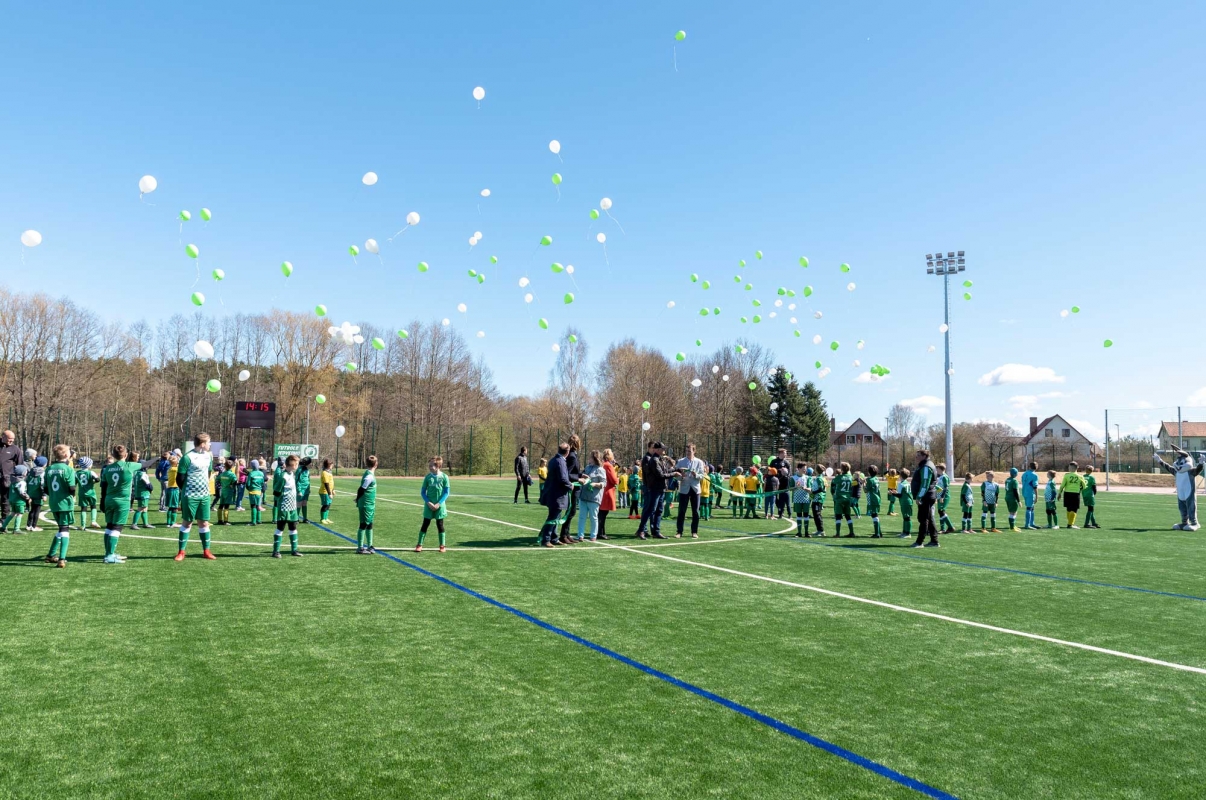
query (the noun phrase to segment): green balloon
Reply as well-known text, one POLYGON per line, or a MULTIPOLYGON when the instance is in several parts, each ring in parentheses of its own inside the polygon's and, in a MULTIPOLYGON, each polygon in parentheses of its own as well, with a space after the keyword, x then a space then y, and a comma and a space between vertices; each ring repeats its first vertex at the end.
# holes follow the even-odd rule
POLYGON ((196 306, 202 306, 205 301, 205 297, 203 293, 199 292, 194 292, 191 296, 191 302, 196 306))
POLYGON ((675 40, 680 42, 686 39, 686 34, 684 30, 679 30, 675 35, 675 40))
POLYGON ((538 322, 539 327, 544 330, 547 330, 549 326, 548 320, 544 318, 540 318, 538 322))
POLYGON ((755 255, 758 260, 761 260, 763 257, 763 252, 760 250, 756 250, 755 255))
POLYGON ((1109 348, 1113 346, 1113 341, 1110 339, 1105 339, 1103 345, 1105 348, 1109 348))
POLYGON ((970 288, 973 286, 973 282, 969 279, 964 281, 962 285, 966 288, 970 288))
POLYGON ((815 368, 820 369, 822 366, 822 362, 818 360, 818 361, 815 362, 815 368))
POLYGON ((799 259, 799 263, 801 267, 805 268, 809 268, 809 259, 802 255, 799 259))
POLYGON ((201 208, 200 215, 203 221, 209 221, 212 219, 212 215, 211 211, 207 208, 201 208))
POLYGON ((553 185, 560 185, 562 182, 562 175, 559 173, 554 173, 551 178, 553 185))
POLYGON ((750 291, 754 288, 753 287, 752 283, 746 283, 744 287, 745 291, 750 291))
POLYGON ((739 267, 744 268, 746 265, 746 260, 742 259, 738 261, 739 267))
POLYGON ((327 308, 324 304, 320 304, 315 306, 315 312, 318 317, 325 317, 327 314, 327 308))
POLYGON ((484 283, 486 279, 486 275, 483 273, 479 273, 477 277, 477 282, 480 284, 484 283))
POLYGON ((401 329, 397 331, 397 336, 402 339, 406 339, 409 338, 409 333, 405 329, 401 329))
POLYGON ((851 269, 849 263, 842 263, 840 266, 840 271, 844 273, 848 273, 851 269))
POLYGON ((810 297, 813 293, 813 288, 810 286, 805 286, 803 289, 803 293, 804 297, 810 297))
POLYGON ((642 404, 642 408, 646 410, 648 410, 651 406, 650 402, 648 401, 643 401, 642 404))
POLYGON ((568 341, 572 344, 574 344, 578 342, 578 338, 575 334, 570 334, 568 337, 568 341))
POLYGON ((789 373, 785 373, 785 379, 790 382, 792 379, 792 374, 788 372, 789 373))
POLYGON ((721 313, 721 309, 718 307, 714 307, 712 311, 713 315, 718 315, 721 313))
POLYGON ((1070 310, 1071 310, 1071 313, 1079 313, 1080 311, 1080 307, 1078 306, 1072 306, 1070 310))
POLYGON ((290 277, 293 271, 293 266, 290 262, 286 261, 281 263, 280 269, 282 273, 286 277, 290 277))
POLYGON ((429 269, 428 263, 424 261, 420 261, 417 266, 419 272, 426 273, 429 269))
POLYGON ((552 244, 552 237, 548 235, 543 235, 540 240, 540 245, 547 246, 552 244))
POLYGON ((702 346, 703 343, 701 339, 696 339, 695 342, 696 346, 702 346))
POLYGON ((739 321, 744 324, 748 322, 748 321, 747 317, 743 316, 739 318, 739 321))
POLYGON ((678 352, 675 357, 677 361, 681 362, 685 360, 686 356, 684 352, 678 352))
POLYGON ((963 295, 963 299, 966 300, 971 300, 972 296, 970 292, 965 292, 963 295))
POLYGON ((760 315, 754 315, 752 319, 753 323, 760 323, 762 319, 760 315))
POLYGON ((708 316, 709 312, 707 308, 705 307, 706 308, 701 308, 699 312, 701 316, 708 316))
POLYGON ((383 350, 385 347, 385 343, 383 339, 378 337, 374 337, 371 341, 371 345, 374 349, 379 350, 383 350))
POLYGON ((478 272, 474 269, 469 269, 468 272, 468 276, 471 277, 477 277, 478 272))
POLYGON ((322 394, 317 394, 315 397, 315 402, 320 405, 325 404, 328 399, 322 394))
MULTIPOLYGON (((752 458, 752 463, 756 465, 761 464, 761 457, 758 455, 754 455, 752 458)), ((750 383, 751 388, 754 388, 755 384, 750 383)))
POLYGON ((698 274, 692 273, 690 277, 691 282, 698 282, 699 278, 698 274))
POLYGON ((589 218, 592 220, 598 220, 600 217, 599 211, 596 209, 592 209, 589 213, 589 218))
POLYGON ((756 299, 752 300, 752 305, 755 307, 760 307, 762 304, 760 300, 756 299))
POLYGON ((711 285, 709 281, 705 280, 704 280, 701 285, 704 290, 706 290, 710 289, 711 285))
POLYGON ((777 289, 777 294, 780 296, 785 296, 787 292, 786 288, 782 287, 781 287, 777 289))
POLYGON ((575 298, 573 293, 566 292, 564 296, 563 300, 566 305, 573 303, 575 298))
MULTIPOLYGON (((752 381, 748 383, 748 387, 750 391, 756 390, 757 386, 756 382, 752 381)), ((754 456, 754 463, 759 463, 761 459, 757 456, 754 456)))
POLYGON ((551 265, 552 272, 556 273, 560 273, 564 271, 564 268, 562 264, 558 262, 553 262, 551 265))
POLYGON ((498 262, 498 257, 494 255, 490 256, 490 263, 493 264, 497 264, 498 262))
POLYGON ((224 279, 225 275, 224 271, 220 269, 214 269, 211 274, 213 279, 216 281, 220 281, 224 279))
POLYGON ((213 393, 220 392, 222 387, 221 381, 217 379, 211 379, 207 381, 206 387, 208 392, 213 393))
POLYGON ((349 253, 354 257, 359 255, 359 249, 357 245, 353 245, 348 248, 349 253))
POLYGON ((183 221, 188 221, 192 218, 190 212, 186 210, 179 211, 178 220, 183 221))
POLYGON ((832 341, 830 344, 831 351, 835 351, 839 349, 840 345, 838 341, 832 341))
POLYGON ((355 372, 357 369, 357 365, 353 362, 347 362, 345 365, 345 369, 349 372, 355 372))
POLYGON ((790 297, 795 297, 796 294, 794 290, 788 289, 787 292, 787 296, 790 297))
POLYGON ((737 283, 741 283, 742 279, 740 275, 735 275, 733 280, 737 283))
POLYGON ((199 255, 199 250, 195 244, 190 244, 185 247, 186 255, 191 258, 197 258, 199 255))
POLYGON ((798 329, 793 331, 795 337, 797 338, 801 337, 801 333, 798 329))

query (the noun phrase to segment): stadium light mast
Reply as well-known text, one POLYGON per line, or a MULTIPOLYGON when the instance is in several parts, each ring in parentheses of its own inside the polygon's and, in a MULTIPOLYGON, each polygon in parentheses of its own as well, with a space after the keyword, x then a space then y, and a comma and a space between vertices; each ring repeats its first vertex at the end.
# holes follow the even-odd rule
POLYGON ((945 460, 948 467, 948 474, 955 474, 951 398, 950 322, 950 300, 949 281, 950 277, 966 270, 964 251, 942 253, 938 250, 935 254, 926 254, 927 274, 943 276, 944 303, 945 379, 945 421, 946 433, 945 460))

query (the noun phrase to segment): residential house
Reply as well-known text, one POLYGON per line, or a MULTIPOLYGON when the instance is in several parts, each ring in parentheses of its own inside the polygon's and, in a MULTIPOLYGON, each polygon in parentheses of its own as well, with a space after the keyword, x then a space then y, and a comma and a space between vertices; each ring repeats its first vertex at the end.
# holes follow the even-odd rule
POLYGON ((1188 451, 1206 451, 1206 422, 1178 421, 1163 421, 1161 425, 1158 436, 1160 449, 1168 450, 1175 446, 1179 446, 1188 451))
POLYGON ((1075 460, 1093 462, 1098 455, 1099 449, 1097 444, 1081 433, 1063 417, 1057 414, 1040 421, 1037 417, 1030 417, 1030 431, 1018 443, 1025 448, 1025 461, 1038 461, 1045 468, 1063 468, 1059 465, 1075 460))

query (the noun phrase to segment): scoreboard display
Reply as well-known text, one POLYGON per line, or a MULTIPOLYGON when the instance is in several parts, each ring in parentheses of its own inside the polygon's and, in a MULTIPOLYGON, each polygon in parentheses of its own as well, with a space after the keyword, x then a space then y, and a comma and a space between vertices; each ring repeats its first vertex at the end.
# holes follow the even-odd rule
POLYGON ((247 401, 235 401, 235 428, 274 429, 275 417, 275 403, 269 402, 247 401))

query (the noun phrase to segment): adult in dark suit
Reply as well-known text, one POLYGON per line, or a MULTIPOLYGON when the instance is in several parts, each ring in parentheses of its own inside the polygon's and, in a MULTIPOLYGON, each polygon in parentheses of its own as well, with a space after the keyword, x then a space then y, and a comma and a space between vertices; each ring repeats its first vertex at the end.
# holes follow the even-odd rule
POLYGON ((652 538, 661 539, 667 538, 660 533, 660 523, 662 518, 667 479, 676 475, 673 465, 665 456, 663 444, 659 441, 650 442, 646 455, 642 458, 640 466, 643 483, 643 499, 642 514, 636 535, 637 539, 645 539, 647 528, 652 538))
POLYGON ((528 487, 531 483, 527 453, 527 446, 521 446, 519 453, 516 457, 514 463, 514 471, 517 481, 513 503, 517 503, 521 488, 524 496, 525 503, 529 503, 528 487))
POLYGON ((548 514, 540 532, 540 544, 545 547, 554 547, 562 544, 558 537, 558 520, 567 508, 573 488, 565 459, 570 450, 568 443, 562 442, 558 447, 558 453, 547 464, 548 475, 542 487, 539 502, 546 507, 548 514))
POLYGON ((22 450, 15 443, 15 434, 10 430, 5 430, 0 436, 0 517, 7 517, 10 511, 8 499, 9 489, 11 485, 14 467, 24 463, 24 456, 22 450))

